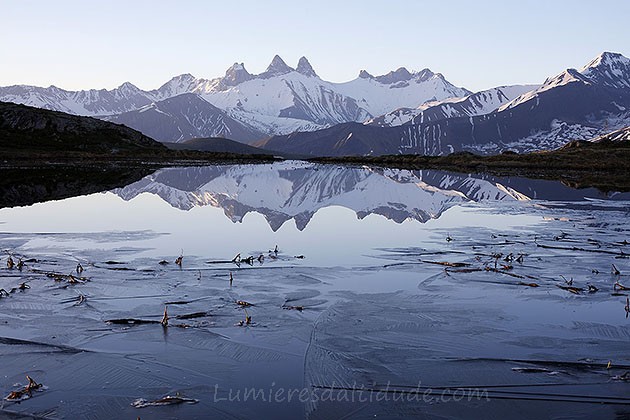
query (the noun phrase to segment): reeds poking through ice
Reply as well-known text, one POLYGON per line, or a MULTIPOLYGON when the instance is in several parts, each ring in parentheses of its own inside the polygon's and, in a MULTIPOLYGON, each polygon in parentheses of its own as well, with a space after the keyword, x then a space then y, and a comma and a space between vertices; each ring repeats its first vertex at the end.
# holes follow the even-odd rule
POLYGON ((612 266, 612 273, 617 276, 620 276, 621 274, 621 273, 613 263, 612 266))
POLYGON ((569 291, 571 293, 575 294, 579 294, 584 291, 584 289, 579 287, 569 286, 559 285, 555 285, 559 288, 563 290, 569 291))
MULTIPOLYGON (((201 311, 196 313, 170 316, 167 304, 160 318, 149 316, 145 319, 141 318, 114 318, 105 320, 107 324, 125 326, 134 326, 148 324, 159 324, 163 327, 177 327, 188 328, 192 325, 171 322, 175 319, 189 319, 207 317, 211 315, 209 311, 201 311)), ((84 261, 79 262, 75 261, 72 271, 68 274, 37 268, 29 268, 29 274, 42 275, 55 281, 67 283, 60 288, 65 288, 69 285, 79 285, 87 283, 90 279, 81 275, 84 271, 84 261)), ((239 266, 242 262, 253 266, 256 260, 262 265, 266 258, 264 254, 258 252, 253 255, 243 258, 239 252, 231 261, 213 261, 208 263, 235 263, 239 266)), ((96 268, 119 271, 139 271, 138 269, 128 266, 128 263, 114 260, 108 260, 101 263, 104 265, 89 264, 96 268)), ((252 303, 242 300, 233 299, 237 306, 245 312, 245 319, 240 321, 237 325, 248 326, 254 325, 252 317, 246 308, 254 307, 252 303)), ((16 291, 26 291, 32 287, 25 280, 9 290, 0 289, 0 298, 8 297, 16 291)), ((62 300, 61 303, 94 308, 90 304, 86 304, 87 298, 83 293, 78 293, 78 295, 69 299, 62 300)), ((288 256, 281 257, 277 244, 269 253, 269 258, 276 261, 280 258, 285 261, 304 259, 304 255, 288 256)), ((8 269, 14 269, 17 265, 21 268, 26 267, 24 262, 39 262, 34 259, 23 260, 19 257, 19 265, 15 263, 16 255, 6 250, 8 255, 7 260, 8 269)), ((305 307, 297 305, 283 305, 283 309, 302 311, 305 307)), ((183 249, 181 255, 175 259, 175 263, 181 270, 183 263, 183 249)), ((232 288, 234 281, 234 273, 229 271, 229 284, 232 288)), ((165 267, 170 263, 166 260, 162 260, 157 263, 165 267)), ((199 283, 202 278, 202 270, 196 270, 199 283)), ((197 323, 192 327, 200 327, 209 324, 197 323)), ((90 298, 98 301, 100 298, 90 298)), ((174 304, 181 302, 175 300, 174 304)))
POLYGON ((10 295, 19 291, 21 292, 29 289, 32 287, 27 283, 29 282, 23 282, 18 285, 18 286, 10 288, 10 290, 8 291, 4 289, 0 289, 0 298, 5 297, 9 297, 10 295))
POLYGON ((45 275, 46 277, 54 279, 54 281, 59 282, 66 282, 69 284, 82 284, 88 282, 90 278, 80 276, 76 276, 72 274, 66 274, 58 273, 53 271, 49 271, 36 269, 30 269, 32 273, 45 275))
POLYGON ((248 326, 252 325, 252 318, 249 314, 246 308, 247 307, 242 307, 243 310, 245 315, 245 320, 241 320, 235 325, 240 326, 248 326))
MULTIPOLYGON (((540 257, 530 259, 528 254, 521 249, 506 250, 508 252, 495 252, 495 248, 519 245, 527 246, 532 245, 538 248, 580 253, 580 252, 599 253, 614 256, 615 259, 629 259, 630 255, 618 247, 629 245, 630 241, 614 241, 607 244, 602 241, 589 239, 582 241, 565 232, 561 233, 549 239, 560 244, 549 245, 545 244, 540 236, 534 236, 533 244, 527 241, 506 238, 504 241, 492 241, 488 243, 472 243, 460 238, 458 245, 471 246, 476 255, 472 260, 456 261, 439 261, 423 259, 395 264, 384 265, 383 268, 409 264, 427 264, 440 265, 444 267, 444 274, 449 277, 453 275, 486 272, 500 274, 504 276, 513 277, 521 280, 515 282, 496 280, 485 280, 477 276, 470 281, 485 283, 491 283, 547 289, 551 287, 560 289, 575 295, 593 294, 598 292, 601 288, 590 282, 581 283, 580 279, 569 276, 560 275, 560 280, 542 275, 531 275, 532 270, 544 270, 544 267, 533 265, 531 262, 542 261, 540 257), (486 253, 479 253, 479 248, 492 247, 492 252, 486 253), (563 246, 562 243, 571 243, 571 246, 563 246), (530 263, 525 265, 526 257, 530 263)), ((616 264, 611 264, 611 272, 614 277, 612 296, 625 296, 630 287, 621 283, 622 271, 616 264)), ((466 255, 469 251, 452 249, 449 251, 423 252, 413 255, 437 255, 446 253, 466 255)), ((592 275, 599 275, 600 270, 594 268, 590 270, 592 275)), ((491 234, 491 238, 495 240, 500 236, 509 236, 491 234)), ((452 236, 448 233, 446 242, 452 242, 452 236)))
POLYGON ((5 400, 10 401, 18 401, 26 399, 31 397, 33 391, 39 390, 44 386, 40 383, 38 383, 32 378, 28 375, 26 375, 27 381, 28 379, 28 384, 18 390, 10 392, 5 398, 5 400))
MULTIPOLYGON (((516 247, 512 249, 500 248, 507 251, 500 253, 493 251, 472 256, 467 252, 460 252, 467 261, 436 261, 431 259, 446 259, 446 257, 422 257, 427 259, 415 259, 414 264, 424 264, 424 270, 430 265, 435 266, 436 271, 440 270, 457 280, 458 275, 476 281, 480 278, 489 278, 496 281, 484 281, 489 283, 512 286, 522 286, 543 289, 542 292, 549 292, 557 294, 563 294, 563 299, 587 299, 585 292, 594 293, 599 290, 595 285, 585 283, 585 279, 581 278, 579 274, 572 278, 569 272, 562 270, 566 277, 556 274, 552 277, 532 276, 536 271, 546 269, 541 263, 539 267, 534 267, 535 256, 517 251, 524 251, 516 247), (557 290, 562 290, 582 297, 574 297, 557 290)), ((204 283, 209 283, 215 280, 219 290, 230 295, 230 299, 224 300, 221 307, 227 307, 231 318, 227 321, 232 329, 235 319, 239 320, 236 326, 255 328, 268 321, 268 314, 262 311, 256 312, 261 307, 270 310, 264 298, 260 298, 258 294, 254 295, 231 296, 232 291, 241 290, 240 287, 230 290, 225 289, 226 272, 229 273, 229 286, 233 287, 234 277, 232 272, 222 266, 216 275, 205 276, 208 271, 204 271, 204 283), (252 315, 254 311, 257 316, 257 323, 253 322, 252 315), (240 299, 251 299, 257 306, 245 300, 240 299)), ((121 326, 123 330, 128 330, 132 325, 151 324, 140 328, 162 331, 158 324, 170 333, 175 327, 187 328, 191 325, 181 324, 176 320, 184 320, 202 318, 212 316, 208 311, 193 312, 185 314, 177 314, 179 306, 171 306, 170 315, 168 305, 164 305, 164 309, 160 319, 161 306, 152 306, 152 312, 143 319, 139 318, 113 319, 105 322, 121 326)), ((568 400, 566 395, 541 392, 533 392, 529 389, 525 388, 528 392, 518 391, 513 389, 509 391, 496 387, 491 397, 507 399, 526 399, 560 401, 568 400)), ((85 283, 89 280, 81 276, 84 267, 79 262, 73 274, 61 274, 50 271, 36 270, 28 268, 33 274, 43 274, 57 282, 64 282, 77 285, 85 283)), ((139 408, 153 406, 173 405, 185 403, 195 403, 199 401, 176 394, 152 400, 139 399, 133 402, 133 406, 139 408)), ((242 259, 241 255, 249 255, 239 253, 231 260, 219 262, 229 265, 229 269, 236 269, 231 264, 246 264, 259 266, 256 261, 261 264, 265 261, 265 256, 256 252, 251 253, 259 257, 248 256, 242 259)), ((29 384, 9 394, 5 399, 15 401, 30 395, 32 391, 41 389, 42 385, 29 378, 29 384)), ((515 367, 511 370, 517 374, 534 373, 542 373, 546 374, 558 372, 554 367, 515 367)), ((191 279, 198 273, 198 280, 201 281, 201 270, 192 269, 188 270, 180 270, 172 266, 159 269, 162 273, 166 271, 176 272, 178 279, 184 277, 191 279)), ((298 304, 305 302, 285 300, 284 304, 280 307, 277 302, 273 308, 278 314, 282 309, 302 312, 306 308, 298 304), (288 303, 297 303, 294 306, 288 303)), ((620 283, 621 271, 612 263, 612 273, 614 277, 613 289, 621 291, 628 289, 620 283)), ((623 371, 610 372, 605 379, 625 382, 630 381, 630 372, 625 372, 612 377, 612 375, 623 371)), ((276 260, 280 257, 281 261, 288 261, 292 257, 279 254, 278 245, 274 249, 269 251, 268 261, 276 260)), ((465 242, 465 238, 458 232, 453 232, 457 234, 457 240, 453 241, 449 233, 447 237, 448 247, 454 248, 465 242)), ((9 292, 0 289, 0 296, 7 296, 15 290, 25 291, 31 288, 25 280, 9 292)), ((286 313, 281 315, 283 319, 292 317, 299 318, 300 322, 308 319, 312 312, 306 314, 286 313)), ((593 403, 597 402, 596 397, 576 396, 570 396, 572 401, 593 403)), ((71 301, 77 306, 83 304, 86 298, 82 293, 71 301)), ((10 254, 11 268, 7 262, 7 269, 19 268, 22 258, 16 263, 10 254)), ((630 299, 626 296, 624 311, 627 319, 630 313, 630 299)), ((614 312, 620 316, 621 302, 614 300, 614 312)), ((192 284, 198 288, 191 292, 187 289, 184 296, 189 297, 188 293, 194 294, 202 289, 201 284, 192 284)), ((517 291, 529 295, 533 295, 542 291, 521 289, 517 291)), ((181 269, 183 264, 183 253, 175 260, 175 264, 181 269)), ((558 242, 567 241, 567 234, 562 234, 553 239, 558 242)), ((401 386, 396 390, 390 390, 384 392, 413 392, 401 386)), ((169 305, 184 304, 191 303, 194 299, 188 301, 180 301, 168 302, 169 305)), ((608 276, 606 286, 597 282, 602 289, 609 288, 612 281, 608 276)), ((242 278, 248 279, 245 274, 239 279, 238 287, 247 283, 242 278)), ((454 392, 462 387, 455 388, 442 388, 450 392, 454 392)), ((584 249, 588 252, 595 252, 595 250, 573 247, 579 251, 584 249)), ((507 241, 491 245, 506 246, 507 241)), ((165 266, 170 263, 164 260, 158 263, 165 266)), ((304 256, 298 255, 293 259, 302 259, 304 256)), ((71 265, 62 270, 68 270, 73 269, 71 265)), ((110 260, 108 264, 120 264, 110 260)), ((93 270, 89 267, 88 271, 91 276, 93 270)), ((614 398, 623 402, 628 399, 614 398)), ((553 249, 568 249, 560 246, 553 249)), ((604 296, 600 295, 593 297, 598 299, 604 296)), ((195 264, 187 263, 187 268, 195 264)), ((607 250, 598 248, 598 252, 607 250)), ((239 270, 237 276, 244 273, 239 270)), ((15 278, 15 271, 10 275, 15 278)), ((241 270, 249 270, 248 266, 241 270)), ((175 333, 170 337, 178 337, 175 333)), ((156 264, 157 258, 151 263, 156 264)), ((170 256, 168 261, 174 261, 170 256)), ((439 239, 443 242, 443 235, 439 239)), ((205 295, 199 299, 206 299, 205 295)), ((607 263, 601 266, 608 267, 607 263)), ((603 268, 599 267, 603 271, 607 271, 603 268)), ((251 290, 259 290, 252 287, 251 290)), ((165 299, 172 296, 164 296, 165 299)), ((625 270, 624 265, 620 267, 625 270)), ((84 308, 89 305, 85 303, 84 308)))
POLYGON ((302 260, 306 258, 305 255, 300 254, 292 256, 282 255, 280 250, 276 244, 275 248, 268 251, 266 257, 263 253, 257 252, 252 253, 252 255, 245 256, 246 254, 239 252, 231 260, 216 260, 206 261, 206 264, 225 264, 230 263, 235 265, 240 268, 243 263, 250 266, 254 266, 256 261, 259 265, 263 265, 267 259, 271 261, 280 261, 302 260))
MULTIPOLYGON (((210 312, 206 311, 197 312, 185 314, 181 314, 172 316, 168 314, 168 306, 165 307, 161 320, 151 319, 129 318, 109 319, 104 322, 113 325, 133 326, 138 325, 151 324, 155 325, 160 324, 163 328, 170 327, 187 328, 204 326, 204 324, 191 325, 187 324, 173 323, 171 321, 172 319, 181 320, 185 320, 203 318, 212 316, 210 312)), ((169 302, 169 304, 182 304, 182 302, 169 302)))
POLYGON ((154 400, 147 400, 142 398, 138 399, 131 403, 131 406, 138 408, 143 408, 153 406, 158 406, 177 405, 186 403, 187 404, 195 404, 199 402, 199 400, 191 398, 187 398, 182 396, 178 393, 175 394, 177 395, 173 396, 168 395, 158 399, 154 400))
POLYGON ((165 306, 163 316, 161 322, 160 322, 163 327, 167 327, 169 318, 168 315, 168 308, 169 307, 165 306))

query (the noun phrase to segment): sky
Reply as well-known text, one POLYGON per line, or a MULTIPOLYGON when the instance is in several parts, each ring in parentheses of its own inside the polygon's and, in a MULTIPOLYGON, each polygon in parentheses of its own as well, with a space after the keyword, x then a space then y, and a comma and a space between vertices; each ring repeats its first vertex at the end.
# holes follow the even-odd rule
POLYGON ((571 1, 561 0, 496 1, 492 0, 398 0, 394 1, 352 0, 287 1, 269 0, 213 1, 111 0, 100 2, 80 0, 0 0, 0 86, 27 84, 47 87, 53 85, 66 89, 113 88, 128 81, 143 89, 157 88, 174 76, 185 73, 204 78, 220 77, 235 62, 243 62, 250 73, 262 73, 276 53, 294 68, 300 56, 306 56, 321 78, 335 82, 353 80, 363 68, 375 76, 403 66, 412 71, 427 68, 443 74, 451 83, 475 91, 507 84, 539 83, 567 68, 580 68, 603 51, 619 52, 630 58, 630 33, 627 20, 630 15, 630 0, 571 1))

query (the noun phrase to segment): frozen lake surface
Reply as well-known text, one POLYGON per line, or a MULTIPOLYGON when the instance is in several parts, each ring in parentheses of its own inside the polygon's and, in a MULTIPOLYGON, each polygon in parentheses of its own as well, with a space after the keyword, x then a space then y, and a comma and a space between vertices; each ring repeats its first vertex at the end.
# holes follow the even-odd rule
POLYGON ((4 397, 27 386, 26 374, 43 387, 2 401, 0 415, 18 418, 229 418, 359 418, 624 418, 630 414, 630 324, 625 286, 630 287, 630 195, 573 189, 555 182, 468 176, 447 173, 324 166, 294 162, 263 165, 164 169, 126 187, 107 192, 0 210, 0 288, 6 291, 0 299, 0 391, 4 397), (160 325, 167 308, 168 326, 160 325))

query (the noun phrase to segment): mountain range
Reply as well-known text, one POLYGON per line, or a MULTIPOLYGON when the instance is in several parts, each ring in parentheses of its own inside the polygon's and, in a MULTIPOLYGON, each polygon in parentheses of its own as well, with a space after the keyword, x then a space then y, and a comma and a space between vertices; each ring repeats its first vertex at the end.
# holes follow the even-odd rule
POLYGON ((221 136, 243 142, 249 142, 273 135, 291 133, 297 131, 311 131, 350 121, 362 122, 401 107, 417 107, 428 101, 436 101, 468 95, 470 91, 454 86, 441 75, 426 69, 415 73, 403 68, 375 77, 363 70, 356 79, 343 83, 334 83, 322 80, 316 73, 306 58, 302 57, 295 68, 288 66, 279 56, 275 56, 265 71, 257 75, 250 74, 242 63, 236 63, 228 69, 223 77, 212 79, 196 78, 189 74, 176 76, 157 89, 146 92, 127 82, 112 90, 67 91, 53 86, 46 88, 20 85, 0 88, 0 101, 14 102, 78 115, 93 116, 125 124, 159 140, 173 142, 184 141, 191 138, 221 136))
MULTIPOLYGON (((558 75, 547 79, 540 87, 522 94, 488 113, 477 115, 466 112, 471 107, 463 106, 456 110, 447 103, 432 105, 435 112, 429 107, 413 116, 401 126, 379 126, 378 121, 387 123, 387 119, 376 120, 376 125, 347 123, 308 133, 295 133, 270 138, 258 143, 262 146, 285 152, 299 152, 317 156, 401 154, 400 153, 436 155, 465 151, 487 154, 508 150, 523 152, 554 149, 571 140, 586 140, 603 133, 630 125, 630 60, 620 54, 604 53, 579 70, 569 69, 558 75), (445 117, 445 109, 450 113, 445 117), (432 113, 425 118, 427 112, 432 113)), ((456 103, 471 104, 473 96, 456 103)))
POLYGON ((556 148, 570 140, 592 138, 630 125, 630 60, 620 54, 604 52, 579 70, 569 69, 536 85, 502 86, 474 93, 449 83, 443 75, 427 69, 412 71, 402 68, 375 77, 363 69, 354 80, 342 84, 321 80, 306 58, 302 57, 294 69, 276 55, 265 71, 259 74, 250 74, 242 63, 236 63, 228 69, 223 77, 204 79, 185 74, 173 78, 157 89, 145 91, 127 82, 112 90, 67 91, 53 86, 46 88, 27 86, 0 87, 0 101, 14 102, 79 115, 91 116, 129 126, 161 142, 182 142, 194 138, 223 137, 288 154, 321 156, 352 155, 374 155, 407 153, 436 155, 464 151, 486 154, 509 150, 524 152, 556 148))
POLYGON ((442 101, 429 101, 416 108, 400 108, 368 121, 367 124, 381 126, 396 126, 406 124, 419 124, 456 117, 485 115, 525 93, 537 89, 540 85, 515 85, 511 86, 503 86, 482 91, 462 97, 449 98, 442 101))

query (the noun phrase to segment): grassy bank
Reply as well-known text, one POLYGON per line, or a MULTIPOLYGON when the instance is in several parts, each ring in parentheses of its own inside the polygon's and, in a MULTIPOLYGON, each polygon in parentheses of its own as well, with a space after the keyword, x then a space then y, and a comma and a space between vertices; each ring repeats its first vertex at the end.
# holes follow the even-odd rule
POLYGON ((115 153, 99 153, 68 151, 55 151, 17 149, 13 150, 0 149, 0 169, 38 169, 50 167, 82 167, 87 168, 91 167, 106 168, 151 168, 155 169, 172 166, 197 166, 217 164, 230 164, 265 163, 278 160, 270 155, 243 155, 231 153, 218 153, 183 150, 171 150, 167 149, 159 151, 119 151, 115 153))
POLYGON ((514 176, 541 179, 558 180, 577 188, 594 187, 604 191, 630 191, 630 142, 606 142, 595 143, 575 141, 558 150, 525 154, 507 153, 490 156, 481 156, 465 152, 442 156, 399 155, 354 157, 332 157, 309 159, 314 162, 359 165, 370 165, 411 170, 433 169, 467 173, 486 173, 498 176, 514 176))

